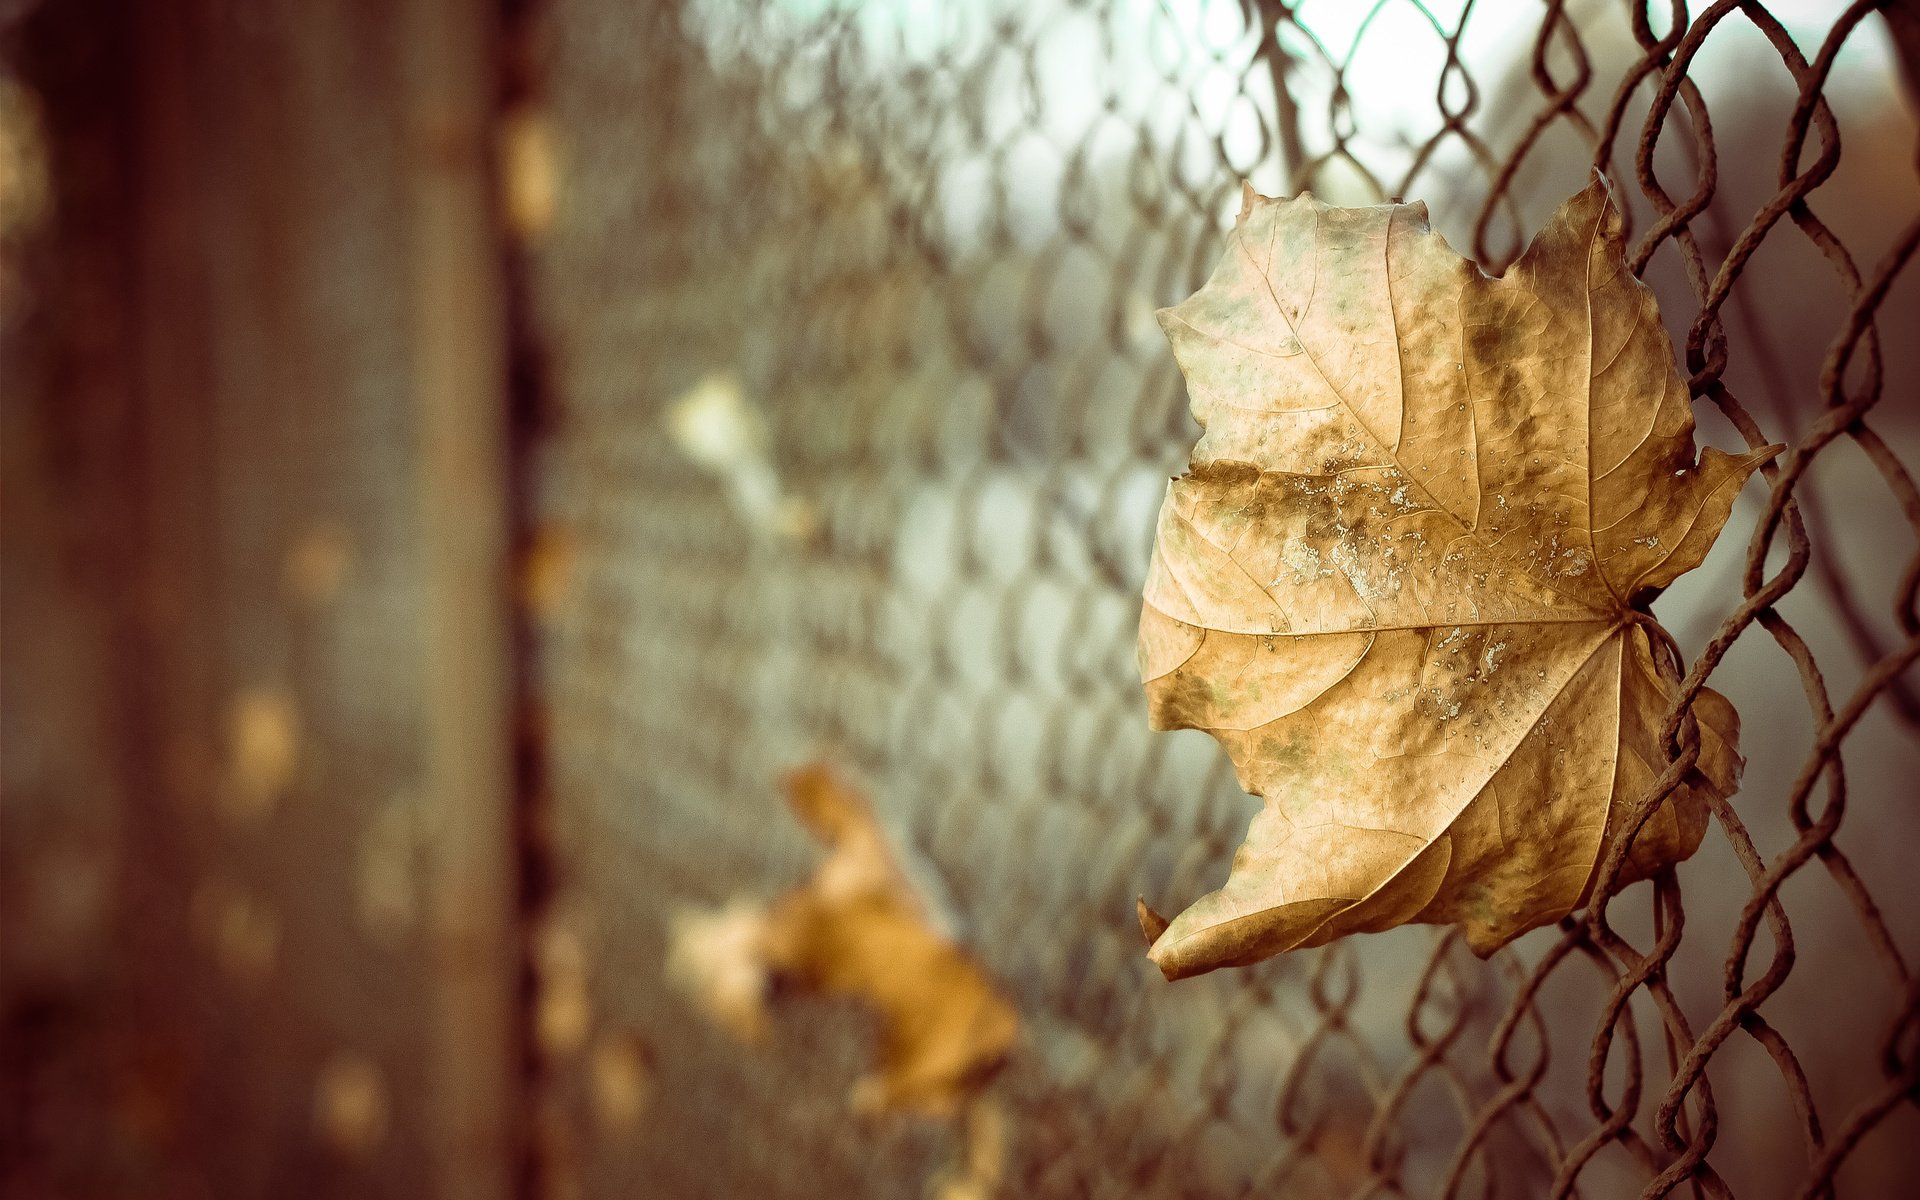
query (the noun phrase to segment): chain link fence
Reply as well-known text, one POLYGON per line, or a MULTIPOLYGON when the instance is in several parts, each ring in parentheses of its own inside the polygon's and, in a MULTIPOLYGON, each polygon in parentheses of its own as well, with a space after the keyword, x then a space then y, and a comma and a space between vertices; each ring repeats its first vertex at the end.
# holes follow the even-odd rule
POLYGON ((1016 999, 1027 1036, 994 1093, 1009 1115, 1008 1196, 1884 1196, 1910 1185, 1919 1130, 1914 845, 1920 500, 1916 487, 1915 213, 1912 12, 1897 6, 1520 2, 984 4, 554 0, 523 16, 529 105, 560 163, 553 221, 527 245, 527 293, 545 406, 528 465, 535 519, 536 704, 546 744, 541 816, 554 883, 540 917, 542 1167, 554 1195, 913 1195, 955 1153, 947 1128, 854 1118, 845 1101, 865 1044, 856 1013, 821 1001, 785 1006, 771 1047, 744 1049, 705 1022, 662 978, 672 912, 787 887, 813 857, 776 799, 780 772, 823 755, 862 781, 958 933, 1016 999), (1254 808, 1203 734, 1149 734, 1131 649, 1154 512, 1196 433, 1153 310, 1186 297, 1216 262, 1242 183, 1349 204, 1423 198, 1452 243, 1497 271, 1594 167, 1612 178, 1636 232, 1631 266, 1658 290, 1709 441, 1790 447, 1748 490, 1716 554, 1656 607, 1691 657, 1690 690, 1711 679, 1743 712, 1748 773, 1695 859, 1479 962, 1452 933, 1411 927, 1172 986, 1146 964, 1130 910, 1136 892, 1180 904, 1218 882, 1254 808), (624 1055, 646 1063, 645 1114, 605 1101, 624 1055))
POLYGON ((403 1, 353 10, 227 0, 0 2, 7 520, 0 1190, 100 1196, 918 1196, 936 1193, 977 1128, 851 1111, 874 1031, 855 1004, 783 997, 766 1044, 745 1047, 707 1020, 664 971, 676 913, 784 891, 818 859, 778 796, 785 771, 824 758, 867 792, 939 922, 989 968, 1021 1013, 1022 1043, 987 1095, 1005 1130, 1002 1197, 1876 1197, 1907 1194, 1920 1162, 1920 871, 1920 679, 1920 407, 1920 178, 1920 17, 1910 0, 1639 5, 1618 0, 1117 0, 403 1), (1598 167, 1632 223, 1632 265, 1658 294, 1707 442, 1790 447, 1747 488, 1715 552, 1654 605, 1693 669, 1741 710, 1746 778, 1693 859, 1479 961, 1451 932, 1414 926, 1169 985, 1143 957, 1134 896, 1178 907, 1219 883, 1255 809, 1206 735, 1150 732, 1132 647, 1155 512, 1197 433, 1154 310, 1190 295, 1218 260, 1242 185, 1346 205, 1422 199, 1453 246, 1497 271, 1598 167))

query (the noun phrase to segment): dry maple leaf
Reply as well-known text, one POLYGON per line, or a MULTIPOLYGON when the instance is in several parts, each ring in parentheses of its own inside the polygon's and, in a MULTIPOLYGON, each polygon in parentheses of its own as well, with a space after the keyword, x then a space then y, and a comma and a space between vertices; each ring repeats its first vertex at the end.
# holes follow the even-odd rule
MULTIPOLYGON (((1625 269, 1620 215, 1599 178, 1561 207, 1505 276, 1489 278, 1430 230, 1423 204, 1347 209, 1247 195, 1221 264, 1199 293, 1160 314, 1205 432, 1162 506, 1141 621, 1138 652, 1155 728, 1203 728, 1225 747, 1246 790, 1264 798, 1224 885, 1167 922, 1140 905, 1151 958, 1173 979, 1410 922, 1458 924, 1481 955, 1583 904, 1604 846, 1668 760, 1658 735, 1678 687, 1658 666, 1640 603, 1704 558, 1743 483, 1778 447, 1735 456, 1710 448, 1696 461, 1690 403, 1650 291, 1625 269)), ((1707 791, 1728 796, 1738 784, 1737 715, 1722 696, 1703 690, 1693 704, 1701 744, 1697 767, 1649 818, 1632 845, 1621 880, 1640 879, 1692 854, 1705 831, 1707 791)))
POLYGON ((865 798, 822 764, 796 770, 785 781, 793 812, 828 851, 809 879, 766 907, 740 897, 721 911, 685 910, 674 916, 667 972, 702 1008, 744 1040, 758 1041, 767 1031, 766 1005, 775 978, 794 990, 845 996, 867 1002, 881 1019, 878 1069, 854 1087, 854 1108, 864 1112, 917 1111, 946 1118, 973 1112, 979 1088, 1003 1061, 1018 1035, 1018 1016, 978 963, 937 929, 926 904, 903 871, 865 798))
POLYGON ((1018 1035, 1017 1013, 970 956, 930 926, 925 909, 894 859, 866 800, 823 765, 812 765, 788 776, 790 806, 829 852, 808 882, 783 896, 771 909, 763 940, 766 962, 776 973, 803 988, 865 1000, 881 1017, 881 1043, 877 1071, 855 1087, 855 1107, 868 1112, 911 1110, 951 1118, 1004 1059, 1018 1035))

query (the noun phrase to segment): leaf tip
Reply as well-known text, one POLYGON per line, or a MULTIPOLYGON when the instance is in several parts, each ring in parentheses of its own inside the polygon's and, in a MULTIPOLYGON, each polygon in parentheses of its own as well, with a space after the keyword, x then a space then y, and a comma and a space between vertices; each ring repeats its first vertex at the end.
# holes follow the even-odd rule
POLYGON ((1243 224, 1252 213, 1258 197, 1249 180, 1243 179, 1242 186, 1241 207, 1236 217, 1236 226, 1243 224))
POLYGON ((871 817, 862 797, 843 781, 834 768, 822 761, 813 761, 786 773, 782 780, 789 808, 817 839, 827 845, 835 844, 845 830, 871 817))
POLYGON ((1490 924, 1477 922, 1465 922, 1463 926, 1465 943, 1472 954, 1482 961, 1488 960, 1502 948, 1515 939, 1516 933, 1501 930, 1490 924))
POLYGON ((1155 943, 1171 923, 1147 904, 1143 897, 1136 897, 1136 915, 1146 942, 1150 948, 1155 943))
POLYGON ((1599 166, 1592 166, 1589 172, 1589 179, 1586 185, 1578 195, 1582 196, 1597 194, 1602 197, 1607 205, 1618 211, 1620 205, 1613 182, 1599 166))
POLYGON ((1788 448, 1785 443, 1773 443, 1742 452, 1732 452, 1709 446, 1702 448, 1695 470, 1697 474, 1709 477, 1717 477, 1721 469, 1729 469, 1742 483, 1753 474, 1782 456, 1788 448))

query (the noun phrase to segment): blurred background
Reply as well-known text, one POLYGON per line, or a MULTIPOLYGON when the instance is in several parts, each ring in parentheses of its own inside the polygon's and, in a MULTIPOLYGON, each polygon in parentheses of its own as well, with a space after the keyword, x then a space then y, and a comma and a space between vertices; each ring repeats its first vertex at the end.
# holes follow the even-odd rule
POLYGON ((684 0, 0 0, 0 1187, 8 1197, 1877 1196, 1909 1195, 1920 1161, 1920 804, 1920 490, 1918 6, 1827 2, 1047 0, 684 0), (1216 262, 1242 183, 1349 205, 1421 198, 1454 246, 1497 271, 1597 165, 1632 212, 1635 269, 1658 291, 1707 442, 1792 447, 1743 497, 1714 555, 1655 609, 1745 720, 1746 785, 1676 876, 1608 898, 1605 929, 1572 919, 1479 962, 1447 931, 1410 927, 1170 986, 1143 960, 1132 897, 1178 908, 1218 883, 1254 809, 1205 735, 1148 733, 1132 646, 1155 509, 1197 433, 1153 310, 1189 295, 1216 262), (732 1037, 667 970, 676 915, 772 899, 805 877, 819 856, 779 798, 783 773, 822 758, 863 790, 940 930, 975 957, 1020 1014, 1020 1042, 984 1094, 995 1125, 853 1111, 875 1026, 858 1002, 777 995, 758 1045, 732 1037))

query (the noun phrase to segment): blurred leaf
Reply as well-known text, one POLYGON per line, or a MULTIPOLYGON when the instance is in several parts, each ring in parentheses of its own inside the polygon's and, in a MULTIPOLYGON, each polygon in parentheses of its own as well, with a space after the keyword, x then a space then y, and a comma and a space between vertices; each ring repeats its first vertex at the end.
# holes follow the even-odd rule
POLYGON ((782 540, 804 543, 818 535, 820 515, 806 498, 786 493, 771 457, 771 434, 765 414, 747 396, 739 377, 729 370, 708 373, 673 402, 666 415, 667 428, 674 444, 687 459, 723 482, 736 513, 752 529, 782 540))
POLYGON ((740 899, 715 912, 684 911, 673 918, 669 972, 709 1014, 747 1040, 760 1038, 766 1031, 765 999, 774 976, 799 990, 856 998, 870 1005, 882 1022, 877 1069, 854 1087, 853 1106, 863 1112, 915 1111, 943 1117, 956 1116, 1004 1059, 1018 1034, 1018 1016, 976 961, 933 927, 926 907, 901 869, 865 798, 821 764, 796 770, 786 781, 791 809, 828 852, 810 878, 765 909, 740 899))
POLYGON ((863 1111, 913 1110, 952 1117, 1011 1049, 1019 1028, 1016 1013, 975 960, 929 926, 925 909, 900 870, 865 798, 824 765, 812 764, 787 778, 789 804, 829 852, 809 881, 773 905, 764 939, 770 967, 803 987, 859 998, 875 1008, 883 1022, 877 1070, 855 1087, 855 1107, 863 1111))
MULTIPOLYGON (((1140 906, 1153 960, 1173 979, 1408 922, 1458 924, 1481 955, 1583 903, 1606 845, 1668 760, 1659 734, 1678 687, 1656 662, 1654 639, 1636 606, 1704 558, 1745 479, 1779 448, 1733 456, 1709 447, 1697 461, 1691 407, 1651 293, 1624 268, 1622 223, 1600 179, 1565 202, 1506 276, 1490 279, 1429 230, 1423 204, 1347 209, 1247 195, 1224 259, 1202 291, 1161 315, 1205 433, 1162 508, 1140 624, 1139 655, 1155 728, 1202 728, 1224 745, 1247 791, 1265 798, 1224 886, 1167 922, 1140 906)), ((1707 792, 1729 795, 1738 784, 1737 716, 1723 697, 1704 690, 1694 702, 1701 750, 1697 767, 1640 828, 1621 879, 1643 878, 1693 853, 1705 831, 1707 792)))

